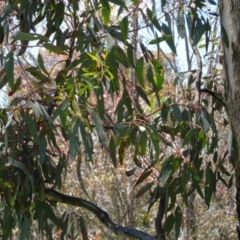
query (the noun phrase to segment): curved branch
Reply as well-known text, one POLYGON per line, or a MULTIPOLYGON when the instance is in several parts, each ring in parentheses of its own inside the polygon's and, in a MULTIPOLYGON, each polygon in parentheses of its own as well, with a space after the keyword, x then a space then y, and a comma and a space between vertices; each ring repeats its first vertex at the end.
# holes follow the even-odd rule
POLYGON ((142 231, 135 229, 121 226, 113 222, 110 218, 107 212, 103 210, 96 205, 88 201, 81 198, 74 197, 66 195, 54 190, 49 188, 45 188, 44 191, 44 196, 55 201, 73 206, 76 206, 84 208, 88 210, 96 216, 105 226, 116 234, 126 235, 130 237, 133 237, 138 239, 147 240, 156 240, 156 238, 142 231))
POLYGON ((165 235, 164 230, 162 224, 162 222, 164 215, 166 204, 166 192, 164 192, 160 198, 158 210, 157 216, 155 220, 155 228, 157 232, 158 239, 161 240, 165 240, 165 235))

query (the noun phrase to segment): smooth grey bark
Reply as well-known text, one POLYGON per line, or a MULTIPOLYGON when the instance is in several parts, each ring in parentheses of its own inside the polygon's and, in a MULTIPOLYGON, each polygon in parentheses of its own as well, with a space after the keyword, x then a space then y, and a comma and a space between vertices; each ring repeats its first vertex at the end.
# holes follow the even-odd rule
POLYGON ((224 72, 223 76, 225 89, 225 100, 229 117, 230 122, 233 134, 237 143, 235 147, 236 148, 235 164, 236 190, 236 199, 238 222, 237 230, 238 234, 238 239, 240 239, 240 229, 239 225, 240 221, 240 160, 239 156, 240 148, 240 0, 219 0, 219 8, 221 23, 227 34, 229 46, 226 45, 227 41, 223 34, 223 38, 224 61, 223 60, 224 68, 224 72))

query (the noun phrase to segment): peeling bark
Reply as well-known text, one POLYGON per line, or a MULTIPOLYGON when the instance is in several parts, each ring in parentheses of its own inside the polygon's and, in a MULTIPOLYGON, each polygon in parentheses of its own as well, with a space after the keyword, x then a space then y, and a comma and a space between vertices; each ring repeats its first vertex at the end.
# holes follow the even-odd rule
POLYGON ((226 46, 226 41, 223 40, 224 56, 224 72, 223 76, 225 89, 225 99, 230 122, 233 134, 237 142, 237 148, 234 166, 235 164, 236 190, 236 197, 237 213, 239 222, 237 228, 238 235, 238 239, 240 239, 240 229, 239 225, 240 221, 240 159, 239 155, 240 145, 240 0, 219 0, 219 8, 221 20, 221 23, 224 28, 226 32, 228 37, 229 47, 226 46))

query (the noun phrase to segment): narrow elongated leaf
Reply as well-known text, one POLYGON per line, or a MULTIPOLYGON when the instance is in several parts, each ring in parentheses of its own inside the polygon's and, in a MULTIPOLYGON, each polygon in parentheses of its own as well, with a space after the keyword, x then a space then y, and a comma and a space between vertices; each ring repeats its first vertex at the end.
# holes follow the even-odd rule
POLYGON ((223 37, 223 41, 226 47, 229 48, 229 39, 226 31, 223 25, 221 25, 221 30, 223 37))
POLYGON ((44 65, 44 62, 42 57, 40 53, 38 55, 37 61, 40 68, 44 73, 48 75, 48 71, 46 69, 44 65))
POLYGON ((139 83, 143 88, 144 84, 144 78, 143 74, 144 66, 144 60, 142 56, 141 58, 137 60, 136 67, 136 75, 139 83))
POLYGON ((163 225, 164 230, 167 234, 170 233, 170 232, 172 229, 174 225, 174 222, 175 218, 173 213, 169 215, 166 219, 164 223, 164 227, 163 225))
POLYGON ((175 210, 175 214, 174 212, 175 218, 175 239, 179 239, 178 238, 180 234, 180 232, 182 221, 183 215, 182 217, 182 212, 179 206, 177 206, 175 210))
POLYGON ((40 140, 39 149, 39 156, 40 156, 39 160, 41 165, 42 165, 45 159, 47 147, 47 141, 44 135, 40 140))
POLYGON ((27 111, 24 115, 24 119, 27 126, 31 135, 36 143, 39 143, 39 138, 36 124, 35 122, 29 114, 27 111))
POLYGON ((9 84, 12 89, 14 88, 14 62, 13 53, 11 52, 9 52, 6 57, 4 68, 6 73, 7 80, 9 84))
POLYGON ((99 114, 94 111, 92 111, 90 112, 93 118, 93 121, 95 125, 95 127, 98 133, 99 137, 101 141, 106 141, 107 139, 105 130, 103 126, 103 121, 100 119, 99 114))
POLYGON ((212 197, 214 191, 214 187, 212 187, 216 184, 214 180, 214 175, 213 171, 211 167, 211 163, 208 163, 207 167, 206 168, 206 173, 205 190, 205 202, 208 207, 210 206, 211 197, 212 197))
POLYGON ((52 52, 63 55, 68 55, 63 49, 52 44, 48 43, 44 43, 43 46, 45 48, 51 52, 52 52))
POLYGON ((62 102, 53 113, 52 118, 53 122, 60 114, 61 113, 69 107, 69 102, 70 101, 66 100, 62 102))
MULTIPOLYGON (((160 26, 159 22, 156 17, 154 13, 148 8, 147 10, 147 14, 149 18, 152 23, 156 28, 160 33, 162 30, 161 26, 160 26)), ((153 32, 154 32, 153 29, 154 28, 151 28, 153 32)))
POLYGON ((182 121, 182 116, 181 111, 178 105, 176 104, 175 104, 171 107, 173 107, 174 114, 177 121, 180 122, 182 121))
POLYGON ((161 42, 166 41, 166 40, 171 38, 171 36, 169 35, 164 35, 164 36, 156 38, 150 41, 149 44, 159 44, 161 42))
POLYGON ((117 166, 117 160, 116 156, 117 154, 115 141, 112 136, 109 143, 110 155, 110 156, 112 160, 113 164, 116 169, 117 166))
POLYGON ((154 183, 155 182, 151 182, 149 183, 148 183, 141 188, 137 193, 135 197, 135 198, 139 198, 140 197, 150 190, 154 183))
POLYGON ((162 26, 162 30, 165 35, 170 36, 172 37, 168 37, 166 40, 166 42, 172 51, 172 52, 176 54, 176 49, 174 41, 172 35, 173 37, 171 29, 167 25, 163 23, 162 26))
POLYGON ((35 34, 29 33, 18 31, 13 37, 14 40, 27 40, 32 41, 37 40, 48 41, 48 38, 44 36, 39 34, 35 34))
POLYGON ((128 16, 125 16, 122 20, 120 24, 122 37, 125 43, 126 43, 128 35, 128 27, 129 23, 128 20, 128 16))
POLYGON ((138 179, 135 185, 134 184, 134 188, 145 180, 152 172, 152 170, 147 170, 149 171, 144 171, 138 179))
POLYGON ((150 106, 151 104, 146 94, 143 89, 139 86, 136 85, 136 90, 140 97, 150 106))
POLYGON ((93 149, 93 141, 91 135, 88 131, 87 132, 84 125, 81 121, 80 123, 80 128, 82 139, 85 149, 86 152, 88 156, 90 162, 91 161, 92 163, 93 159, 92 157, 94 152, 93 149))
POLYGON ((0 89, 1 89, 5 86, 7 86, 5 85, 9 82, 8 81, 5 71, 3 71, 5 70, 1 71, 0 75, 1 73, 0 78, 0 89))
POLYGON ((127 55, 129 62, 131 66, 131 67, 135 68, 134 52, 135 51, 133 47, 130 45, 129 45, 127 49, 127 55))
POLYGON ((193 34, 193 45, 197 45, 201 39, 203 35, 206 31, 208 27, 207 23, 205 22, 204 18, 201 18, 197 17, 196 22, 196 27, 194 27, 193 34))
POLYGON ((21 76, 19 76, 16 81, 13 88, 11 90, 8 95, 11 96, 18 90, 22 82, 21 76))
POLYGON ((162 168, 161 171, 160 176, 162 184, 163 185, 167 182, 172 173, 174 169, 173 166, 174 157, 172 154, 164 163, 162 168))
POLYGON ((194 128, 189 131, 184 139, 182 146, 184 146, 189 143, 192 138, 193 137, 197 136, 199 131, 199 130, 200 129, 194 128))
POLYGON ((42 203, 43 210, 48 218, 57 226, 61 227, 61 225, 58 218, 57 217, 54 212, 50 205, 49 205, 46 201, 42 203))
POLYGON ((20 240, 24 240, 29 238, 30 230, 30 221, 28 217, 26 216, 24 216, 22 222, 21 227, 20 240))

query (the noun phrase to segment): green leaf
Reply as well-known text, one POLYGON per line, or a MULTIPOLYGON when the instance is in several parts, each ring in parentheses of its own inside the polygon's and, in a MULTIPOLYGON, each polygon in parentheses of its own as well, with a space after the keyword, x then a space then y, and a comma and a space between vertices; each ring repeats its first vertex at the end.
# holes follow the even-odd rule
POLYGON ((166 185, 164 184, 166 183, 173 172, 174 168, 173 167, 174 156, 172 155, 166 159, 161 170, 160 177, 162 185, 166 185))
POLYGON ((57 108, 53 113, 52 118, 53 121, 64 111, 69 107, 69 100, 64 100, 57 108))
POLYGON ((208 28, 208 26, 203 17, 199 18, 198 16, 195 22, 195 26, 196 25, 193 29, 193 45, 197 45, 208 28))
POLYGON ((24 117, 25 123, 26 123, 30 133, 32 137, 37 144, 39 144, 39 138, 36 124, 35 122, 29 114, 28 112, 25 112, 24 117))
POLYGON ((140 146, 139 150, 142 156, 144 156, 146 154, 148 139, 146 131, 139 131, 139 137, 138 141, 140 142, 138 142, 140 146))
MULTIPOLYGON (((71 122, 69 128, 69 146, 70 144, 69 157, 70 161, 73 161, 75 159, 77 151, 80 146, 79 146, 80 144, 78 140, 79 140, 78 128, 80 124, 79 118, 78 117, 74 117, 71 122)), ((81 137, 84 138, 84 136, 81 137)))
POLYGON ((7 80, 9 84, 12 89, 14 88, 14 63, 13 52, 9 52, 6 57, 4 67, 6 74, 7 80))
POLYGON ((136 75, 139 83, 143 88, 144 86, 144 78, 143 74, 144 66, 144 59, 142 56, 141 58, 137 60, 136 67, 136 75))
POLYGON ((91 135, 87 130, 86 132, 85 126, 81 121, 80 123, 80 128, 82 139, 85 149, 86 152, 89 158, 89 161, 93 162, 93 158, 92 157, 94 153, 93 148, 93 141, 91 135))
POLYGON ((48 75, 48 71, 46 69, 44 65, 44 61, 40 53, 38 55, 37 61, 40 68, 46 75, 48 75))
POLYGON ((198 128, 194 128, 189 131, 184 139, 183 144, 182 142, 182 146, 184 146, 189 143, 192 138, 196 136, 198 136, 199 129, 198 128))
POLYGON ((154 183, 155 182, 151 182, 149 183, 148 183, 141 188, 140 189, 137 193, 135 197, 136 198, 138 198, 142 196, 147 192, 150 190, 154 183))
POLYGON ((90 110, 90 114, 92 115, 94 124, 95 124, 95 127, 98 133, 100 140, 104 142, 107 140, 106 134, 105 130, 103 126, 103 121, 100 119, 99 114, 92 110, 90 110))
POLYGON ((120 24, 121 32, 122 37, 125 44, 127 42, 128 34, 128 27, 129 23, 128 20, 128 16, 125 16, 122 20, 120 24))
POLYGON ((163 225, 164 231, 167 233, 165 234, 169 234, 172 229, 174 224, 174 218, 175 220, 174 215, 172 212, 166 219, 164 223, 164 227, 163 225))
POLYGON ((125 53, 122 48, 119 47, 115 45, 112 48, 112 50, 114 53, 115 60, 122 64, 124 67, 128 68, 129 66, 129 62, 127 57, 125 53))
POLYGON ((209 114, 207 109, 203 106, 201 108, 202 118, 206 120, 207 122, 211 127, 213 131, 214 132, 216 133, 217 131, 216 126, 210 114, 209 114))
POLYGON ((127 55, 129 62, 131 66, 131 67, 135 68, 134 52, 134 49, 130 44, 127 49, 127 55))
POLYGON ((33 77, 38 79, 39 80, 43 82, 46 82, 48 78, 36 67, 29 67, 24 70, 28 72, 33 76, 33 77))
POLYGON ((177 206, 175 210, 175 214, 174 212, 175 218, 175 239, 179 239, 178 238, 180 234, 181 227, 182 221, 183 215, 182 217, 182 212, 179 206, 177 206))
POLYGON ((41 165, 42 165, 45 159, 47 148, 47 141, 44 135, 40 140, 39 149, 39 161, 41 165))
MULTIPOLYGON (((156 17, 154 13, 148 8, 147 10, 147 14, 149 18, 152 23, 156 28, 160 33, 162 30, 161 25, 160 27, 159 21, 156 17)), ((154 32, 153 29, 154 28, 151 28, 153 32, 154 32)))
POLYGON ((68 55, 63 49, 52 44, 48 43, 44 43, 43 46, 45 48, 51 52, 52 52, 63 55, 68 55))
POLYGON ((7 209, 4 214, 3 221, 3 227, 4 231, 3 232, 2 239, 5 240, 12 239, 12 231, 14 227, 15 223, 15 219, 13 217, 11 212, 13 211, 11 209, 7 209))
POLYGON ((0 81, 0 89, 2 89, 5 85, 6 87, 6 85, 8 82, 7 77, 5 71, 3 71, 1 72, 0 81))
POLYGON ((11 90, 8 95, 11 96, 18 90, 22 82, 22 80, 21 76, 19 76, 16 81, 13 88, 11 90))
POLYGON ((51 206, 45 201, 43 202, 42 203, 42 208, 47 217, 57 226, 61 227, 60 221, 59 220, 56 216, 51 206))
POLYGON ((173 37, 171 29, 166 24, 162 23, 162 31, 163 31, 165 35, 169 36, 166 40, 166 42, 172 51, 172 52, 176 54, 176 49, 174 41, 172 35, 173 37))
POLYGON ((229 39, 226 31, 223 25, 221 23, 221 32, 223 37, 223 41, 227 49, 228 47, 229 49, 229 39))
POLYGON ((151 104, 147 96, 142 88, 143 87, 141 87, 137 85, 136 84, 136 88, 135 86, 137 92, 142 99, 148 104, 149 107, 151 104))
POLYGON ((177 104, 173 104, 172 109, 173 107, 174 114, 177 121, 180 122, 182 121, 182 116, 181 111, 178 105, 177 104))
POLYGON ((111 9, 112 8, 103 6, 102 8, 102 12, 103 20, 104 25, 108 25, 109 23, 110 18, 111 14, 111 9))
POLYGON ((117 64, 115 59, 114 52, 112 50, 112 46, 113 46, 112 44, 110 51, 107 56, 106 58, 106 62, 109 67, 111 68, 111 72, 112 72, 114 76, 117 76, 117 72, 118 64, 117 64))
POLYGON ((164 79, 164 73, 163 68, 161 63, 155 59, 153 59, 152 62, 154 67, 155 73, 155 83, 159 91, 160 90, 161 90, 163 85, 164 79))
POLYGON ((215 1, 213 0, 208 0, 209 3, 213 5, 217 5, 215 1))
POLYGON ((134 184, 134 188, 145 180, 152 172, 152 170, 147 170, 149 171, 144 171, 138 179, 135 185, 134 184))
POLYGON ((162 106, 161 112, 162 122, 165 123, 168 121, 168 115, 170 111, 170 109, 167 103, 165 101, 162 106))
POLYGON ((154 91, 156 91, 157 90, 154 78, 153 69, 152 71, 152 67, 150 64, 147 70, 147 79, 152 85, 154 91))
POLYGON ((111 49, 114 45, 114 41, 112 37, 108 32, 106 36, 107 47, 110 51, 111 49))
POLYGON ((24 240, 29 238, 30 230, 30 221, 28 217, 26 216, 24 216, 22 222, 21 227, 20 240, 24 240))
POLYGON ((214 191, 213 185, 214 186, 216 184, 214 180, 214 175, 213 171, 211 167, 211 163, 210 161, 207 165, 206 169, 206 173, 205 188, 205 202, 208 207, 210 206, 211 198, 214 191))
POLYGON ((126 144, 126 141, 121 141, 121 143, 118 150, 119 161, 122 166, 124 158, 127 142, 126 144))
POLYGON ((149 44, 157 44, 161 42, 166 41, 166 40, 171 38, 171 35, 164 35, 164 36, 156 38, 150 41, 149 44))
POLYGON ((27 40, 31 41, 38 40, 46 41, 50 40, 48 38, 44 36, 39 34, 35 34, 18 31, 16 34, 16 35, 13 36, 13 40, 27 40))
POLYGON ((112 160, 114 167, 117 168, 117 161, 116 154, 117 156, 116 147, 115 141, 113 137, 111 137, 109 144, 110 156, 112 160))
POLYGON ((166 0, 161 0, 161 6, 162 10, 165 5, 166 4, 166 0))
POLYGON ((120 0, 109 0, 109 2, 113 3, 126 9, 126 6, 124 1, 120 0))

